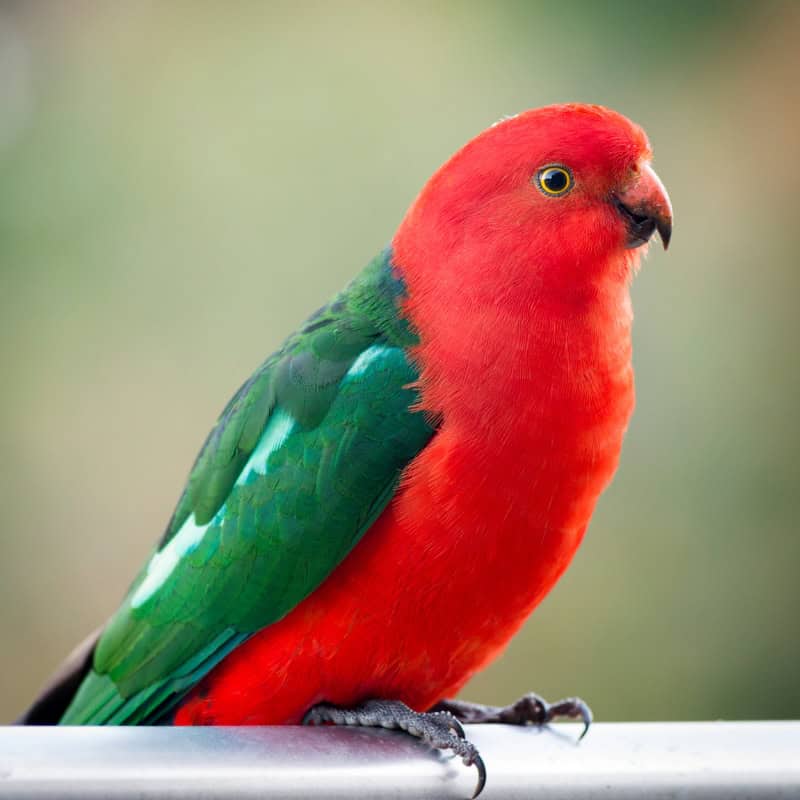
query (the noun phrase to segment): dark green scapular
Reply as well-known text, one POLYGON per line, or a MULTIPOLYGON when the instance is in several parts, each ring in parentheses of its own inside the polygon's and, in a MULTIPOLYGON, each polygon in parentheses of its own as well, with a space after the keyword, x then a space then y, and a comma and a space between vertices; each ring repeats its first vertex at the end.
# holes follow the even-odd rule
POLYGON ((203 447, 164 536, 98 640, 90 670, 61 720, 62 724, 140 724, 164 719, 188 690, 247 637, 283 617, 318 586, 345 557, 385 507, 394 492, 401 472, 433 436, 433 428, 423 414, 413 410, 417 373, 405 350, 417 340, 398 310, 404 288, 392 267, 389 249, 374 259, 344 291, 317 313, 252 375, 227 405, 203 447))

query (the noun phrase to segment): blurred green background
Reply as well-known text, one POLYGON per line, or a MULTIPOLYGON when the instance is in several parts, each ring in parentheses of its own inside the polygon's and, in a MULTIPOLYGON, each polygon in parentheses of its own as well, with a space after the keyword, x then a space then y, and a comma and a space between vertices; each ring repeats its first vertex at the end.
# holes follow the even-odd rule
POLYGON ((675 236, 668 257, 655 246, 634 287, 638 404, 616 481, 603 498, 576 563, 501 659, 466 688, 470 699, 502 703, 531 688, 553 698, 580 692, 601 719, 800 718, 800 577, 799 494, 797 200, 800 175, 800 2, 644 2, 340 3, 5 3, 0 6, 0 362, 2 366, 0 588, 0 720, 12 719, 73 644, 107 617, 167 521, 198 447, 228 396, 273 347, 389 240, 410 201, 434 169, 464 142, 504 114, 555 101, 578 100, 610 104, 647 128, 676 211, 675 236))

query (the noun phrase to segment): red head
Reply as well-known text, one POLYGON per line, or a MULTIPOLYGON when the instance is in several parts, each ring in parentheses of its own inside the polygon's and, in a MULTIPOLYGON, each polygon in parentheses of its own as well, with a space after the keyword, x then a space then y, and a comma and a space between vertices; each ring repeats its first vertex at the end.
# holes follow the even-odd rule
POLYGON ((419 330, 424 351, 423 382, 431 388, 446 373, 448 390, 467 393, 494 368, 520 377, 527 372, 541 376, 545 360, 550 375, 562 367, 566 353, 588 365, 613 352, 622 359, 613 372, 628 363, 630 312, 627 283, 649 238, 657 229, 666 247, 671 231, 671 207, 665 190, 650 166, 651 148, 642 129, 618 113, 595 105, 567 104, 531 110, 493 125, 462 148, 431 178, 407 214, 394 239, 394 259, 408 286, 407 312, 419 330))
POLYGON ((582 295, 595 282, 614 275, 624 281, 638 261, 638 248, 645 244, 657 228, 666 247, 671 232, 671 209, 666 192, 649 164, 652 155, 645 131, 620 114, 596 105, 566 104, 535 109, 497 123, 464 146, 429 181, 409 211, 395 238, 396 260, 413 284, 417 270, 438 281, 456 280, 465 289, 474 281, 496 295, 509 281, 519 289, 526 284, 582 295))

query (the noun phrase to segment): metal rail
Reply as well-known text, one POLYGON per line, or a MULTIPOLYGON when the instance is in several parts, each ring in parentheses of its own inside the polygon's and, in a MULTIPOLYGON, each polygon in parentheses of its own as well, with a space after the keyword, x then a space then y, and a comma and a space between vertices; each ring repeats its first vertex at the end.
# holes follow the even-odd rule
MULTIPOLYGON (((405 735, 381 730, 283 727, 269 728, 36 728, 0 727, 0 798, 120 799, 189 798, 193 800, 257 798, 467 798, 475 788, 475 771, 420 744, 405 735)), ((558 725, 544 731, 503 726, 468 726, 467 735, 480 749, 487 765, 488 781, 483 798, 535 798, 541 800, 595 800, 616 798, 658 800, 760 800, 764 798, 800 798, 800 722, 596 724, 579 746, 574 743, 578 725, 558 725)))

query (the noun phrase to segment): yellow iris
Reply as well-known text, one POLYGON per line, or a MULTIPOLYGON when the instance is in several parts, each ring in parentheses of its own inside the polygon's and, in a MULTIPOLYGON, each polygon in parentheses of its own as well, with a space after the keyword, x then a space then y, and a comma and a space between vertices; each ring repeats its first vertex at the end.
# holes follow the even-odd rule
POLYGON ((537 178, 539 187, 547 196, 560 196, 566 194, 571 188, 573 183, 571 174, 568 169, 560 166, 547 166, 538 171, 537 178))

